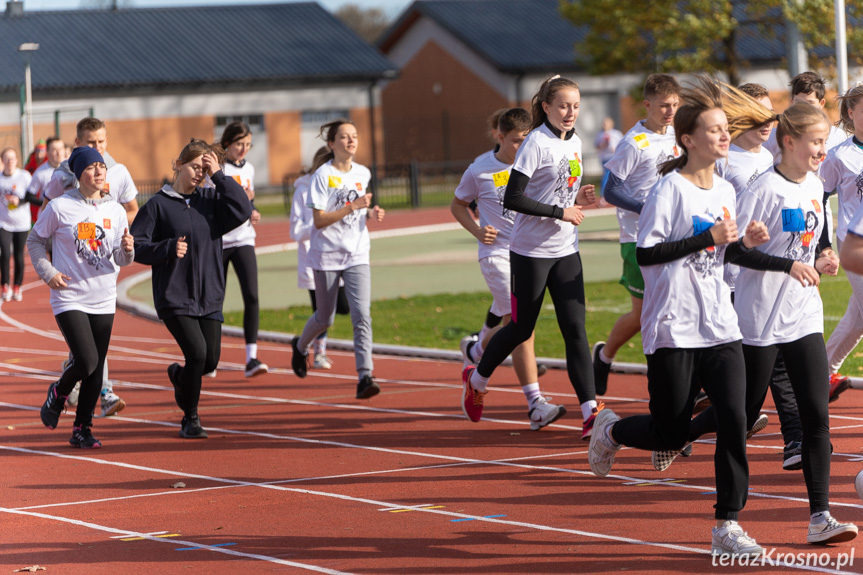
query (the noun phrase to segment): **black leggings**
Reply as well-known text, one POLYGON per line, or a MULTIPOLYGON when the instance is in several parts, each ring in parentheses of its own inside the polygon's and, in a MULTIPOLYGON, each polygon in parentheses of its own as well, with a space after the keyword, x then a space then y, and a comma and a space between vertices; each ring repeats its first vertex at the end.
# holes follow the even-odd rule
POLYGON ((173 316, 164 319, 164 323, 180 347, 185 359, 185 364, 180 371, 179 382, 186 417, 196 416, 202 385, 202 375, 211 372, 217 368, 220 355, 221 333, 221 322, 217 320, 186 316, 173 316))
POLYGON ((89 314, 74 310, 58 314, 55 318, 71 352, 71 360, 61 375, 57 387, 59 395, 68 396, 77 382, 81 382, 80 392, 74 425, 90 425, 92 421, 92 414, 100 395, 103 381, 103 372, 113 326, 114 314, 89 314))
POLYGON ((510 251, 512 319, 491 338, 476 371, 483 377, 490 377, 493 372, 519 344, 529 339, 534 330, 541 309, 546 287, 553 301, 559 327, 564 339, 569 379, 581 403, 596 399, 591 355, 585 329, 586 312, 582 264, 579 252, 560 258, 535 258, 522 256, 510 251))
POLYGON ((14 285, 20 286, 23 282, 24 270, 24 257, 26 241, 29 231, 11 232, 4 229, 0 229, 0 284, 5 286, 10 284, 10 256, 14 256, 14 264, 15 268, 14 279, 14 285))
POLYGON ((258 271, 254 246, 245 245, 223 249, 223 257, 224 273, 227 278, 228 264, 232 262, 239 282, 244 305, 243 328, 246 344, 253 344, 257 342, 259 323, 258 271))
POLYGON ((714 464, 717 493, 714 518, 722 520, 737 519, 747 500, 749 473, 746 454, 745 379, 744 355, 740 340, 707 348, 689 349, 662 348, 647 356, 649 403, 650 415, 641 415, 624 418, 615 424, 612 430, 613 439, 622 445, 652 451, 681 449, 690 438, 690 429, 694 399, 700 387, 704 388, 714 408, 719 425, 714 456, 714 464))

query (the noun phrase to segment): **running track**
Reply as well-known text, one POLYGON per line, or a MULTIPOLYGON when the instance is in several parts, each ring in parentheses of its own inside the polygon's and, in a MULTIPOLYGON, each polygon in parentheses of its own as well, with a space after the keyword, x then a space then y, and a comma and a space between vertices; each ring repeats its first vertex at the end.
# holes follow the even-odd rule
MULTIPOLYGON (((501 368, 493 379, 483 422, 472 425, 460 413, 460 363, 377 356, 375 374, 384 392, 370 401, 356 401, 352 355, 335 351, 336 368, 331 372, 311 371, 305 380, 292 376, 289 346, 262 343, 259 356, 275 370, 251 381, 242 378, 243 341, 225 337, 218 378, 205 379, 200 414, 211 438, 200 442, 178 439, 179 414, 164 369, 182 358, 164 326, 118 311, 110 355, 111 378, 129 407, 117 417, 96 420, 94 431, 105 447, 81 452, 67 445, 73 415, 64 415, 56 431, 44 429, 37 414, 49 382, 55 380, 66 349, 49 309, 47 288, 34 275, 28 264, 25 299, 0 306, 0 424, 0 574, 31 565, 45 566, 49 574, 183 573, 234 574, 243 572, 326 573, 556 573, 628 571, 638 573, 745 573, 753 568, 715 568, 708 553, 713 501, 712 444, 698 443, 692 458, 677 461, 665 474, 652 471, 647 453, 621 450, 611 476, 602 480, 589 473, 577 402, 563 373, 554 370, 541 380, 545 392, 571 409, 556 425, 534 433, 527 427, 524 400, 511 369, 501 368)), ((863 555, 854 542, 826 549, 804 545, 808 511, 801 472, 781 471, 781 442, 774 414, 767 429, 750 441, 751 495, 741 523, 763 546, 784 553, 826 552, 830 560, 855 548, 855 565, 846 569, 765 567, 774 572, 863 572, 863 555)), ((863 401, 851 391, 831 409, 834 446, 831 499, 835 516, 863 524, 863 505, 854 492, 853 477, 861 467, 860 431, 863 426, 863 401)), ((639 375, 612 375, 607 404, 623 415, 646 412, 645 380, 639 375)), ((448 210, 388 214, 388 228, 448 221, 448 210)), ((259 228, 259 246, 287 242, 286 221, 274 221, 259 228)), ((122 277, 142 270, 134 265, 122 277)))

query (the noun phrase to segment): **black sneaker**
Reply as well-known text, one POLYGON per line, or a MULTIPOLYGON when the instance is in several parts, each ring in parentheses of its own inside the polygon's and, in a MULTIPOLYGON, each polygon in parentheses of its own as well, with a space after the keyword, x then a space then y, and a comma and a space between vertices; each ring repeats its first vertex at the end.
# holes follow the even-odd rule
POLYGON ((101 442, 93 437, 89 425, 83 425, 79 426, 74 426, 72 436, 69 440, 70 445, 77 448, 88 449, 101 448, 102 446, 101 442))
POLYGON ((244 374, 246 378, 250 378, 259 375, 268 373, 268 366, 257 359, 253 357, 246 365, 244 374))
POLYGON ((366 375, 358 382, 356 397, 358 399, 368 399, 380 393, 380 386, 375 382, 371 376, 366 375))
POLYGON ((42 423, 51 430, 55 429, 58 423, 61 413, 66 412, 65 404, 67 397, 59 395, 57 390, 58 382, 54 382, 49 387, 47 398, 42 407, 40 414, 42 423))
POLYGON ((181 367, 178 363, 173 363, 167 367, 167 373, 170 381, 174 389, 174 397, 177 405, 181 410, 185 411, 183 406, 181 390, 179 379, 181 367))
POLYGON ((199 417, 196 415, 191 417, 184 417, 181 423, 181 429, 179 434, 180 438, 197 439, 207 438, 208 435, 201 425, 199 417))
POLYGON ((599 354, 601 350, 605 347, 605 342, 598 342, 594 345, 593 352, 593 366, 595 382, 595 395, 604 395, 607 391, 608 378, 611 366, 611 363, 606 363, 600 359, 599 354))
POLYGON ((693 416, 699 414, 711 405, 711 401, 705 392, 703 390, 699 391, 694 400, 693 409, 693 416))
POLYGON ((302 354, 299 350, 298 346, 299 336, 295 336, 292 340, 291 344, 293 352, 291 363, 292 369, 297 377, 301 378, 305 378, 307 374, 307 362, 308 358, 307 354, 302 354))
POLYGON ((802 469, 802 445, 801 441, 791 441, 784 447, 783 456, 783 463, 782 468, 785 470, 797 470, 802 469))

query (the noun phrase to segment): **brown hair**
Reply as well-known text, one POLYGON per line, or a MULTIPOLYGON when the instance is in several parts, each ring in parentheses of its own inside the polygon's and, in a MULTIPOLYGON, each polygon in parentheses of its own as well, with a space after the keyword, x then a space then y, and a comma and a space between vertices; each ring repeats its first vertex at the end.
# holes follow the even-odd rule
MULTIPOLYGON (((188 144, 181 151, 176 161, 178 165, 185 164, 207 153, 212 153, 216 154, 218 163, 221 164, 225 162, 225 152, 220 146, 212 145, 201 139, 191 138, 188 144)), ((177 171, 175 168, 175 178, 177 171)))
POLYGON ((494 141, 495 141, 492 135, 494 131, 499 129, 499 121, 501 117, 509 109, 505 108, 501 108, 496 110, 487 118, 486 122, 488 129, 488 136, 494 141))
POLYGON ((220 140, 220 145, 222 149, 227 149, 227 147, 241 139, 251 134, 250 128, 244 123, 240 121, 236 121, 227 125, 224 130, 220 140))
POLYGON ((59 137, 51 136, 53 137, 49 137, 46 141, 46 149, 50 147, 53 143, 58 142, 62 143, 65 148, 65 144, 59 137))
POLYGON ((523 133, 529 131, 531 127, 531 118, 529 113, 521 107, 506 110, 499 116, 498 129, 501 134, 505 135, 514 130, 523 133))
POLYGON ((7 153, 7 152, 11 151, 15 153, 17 158, 18 157, 18 153, 16 149, 13 147, 7 147, 0 151, 0 159, 3 159, 7 153))
POLYGON ((312 163, 309 169, 301 173, 303 174, 312 174, 325 163, 329 160, 330 149, 326 146, 322 146, 314 154, 312 163))
POLYGON ((769 97, 769 93, 767 89, 763 85, 755 83, 748 83, 741 85, 738 89, 752 98, 757 100, 758 99, 766 97, 769 97))
POLYGON ((825 80, 821 76, 814 72, 810 71, 806 71, 799 74, 794 77, 789 84, 791 88, 791 94, 792 98, 796 95, 814 93, 816 97, 819 101, 825 98, 826 89, 825 80))
MULTIPOLYGON (((320 130, 320 137, 328 143, 334 142, 339 129, 342 125, 347 124, 355 126, 353 122, 345 118, 340 118, 323 125, 320 130)), ((320 165, 334 159, 334 152, 327 145, 327 151, 320 165)))
POLYGON ((855 127, 853 122, 850 117, 850 111, 856 106, 863 96, 863 84, 858 84, 851 88, 843 95, 836 98, 840 105, 840 120, 835 124, 848 133, 855 133, 855 127))
POLYGON ((550 104, 561 89, 574 89, 579 92, 579 87, 577 83, 571 80, 556 75, 549 78, 544 81, 537 92, 532 99, 531 108, 531 121, 530 130, 535 129, 542 125, 547 120, 547 116, 542 107, 542 103, 550 104))
POLYGON ((85 117, 78 122, 76 126, 76 135, 79 140, 83 138, 84 132, 91 131, 96 131, 102 129, 106 129, 105 123, 97 118, 91 117, 85 117))
POLYGON ((649 99, 657 96, 664 97, 671 95, 679 95, 681 91, 681 86, 673 76, 666 74, 656 73, 658 74, 651 74, 646 80, 643 89, 644 98, 649 99))
POLYGON ((778 120, 776 140, 780 148, 784 150, 784 138, 786 135, 796 139, 806 133, 811 126, 822 123, 829 127, 830 123, 828 117, 821 108, 805 102, 797 102, 786 109, 783 113, 778 116, 778 120))

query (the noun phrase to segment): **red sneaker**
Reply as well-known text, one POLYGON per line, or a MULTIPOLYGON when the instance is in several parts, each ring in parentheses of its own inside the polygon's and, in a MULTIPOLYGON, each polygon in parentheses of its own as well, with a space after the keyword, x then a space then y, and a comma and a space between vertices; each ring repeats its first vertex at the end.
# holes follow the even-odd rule
POLYGON ((480 392, 476 390, 471 386, 470 381, 471 376, 476 367, 468 366, 463 371, 462 377, 463 381, 462 410, 471 422, 478 422, 481 420, 484 398, 487 392, 480 392))
POLYGON ((584 421, 582 431, 582 441, 590 441, 595 420, 598 413, 603 410, 605 406, 603 402, 599 402, 597 407, 593 408, 592 412, 589 418, 584 421))
POLYGON ((836 401, 842 393, 851 387, 851 382, 850 377, 843 376, 837 373, 833 373, 830 377, 829 381, 830 385, 829 392, 829 402, 831 403, 836 401))

